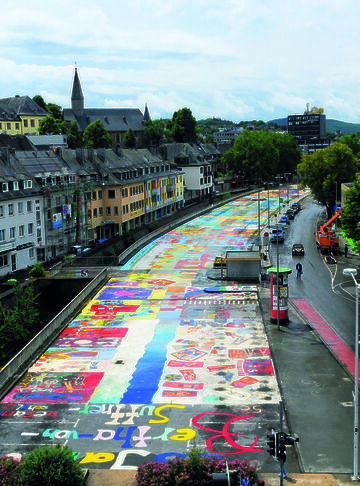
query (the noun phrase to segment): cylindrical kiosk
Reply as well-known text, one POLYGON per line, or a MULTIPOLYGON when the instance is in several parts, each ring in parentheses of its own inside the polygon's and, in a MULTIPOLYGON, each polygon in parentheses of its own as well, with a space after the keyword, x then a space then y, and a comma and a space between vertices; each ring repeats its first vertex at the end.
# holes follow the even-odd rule
POLYGON ((293 271, 289 268, 285 267, 272 267, 266 270, 270 276, 270 322, 278 322, 281 324, 289 322, 288 309, 288 275, 293 271), (278 306, 279 308, 279 320, 278 317, 278 306), (279 305, 278 302, 278 294, 279 296, 279 305))

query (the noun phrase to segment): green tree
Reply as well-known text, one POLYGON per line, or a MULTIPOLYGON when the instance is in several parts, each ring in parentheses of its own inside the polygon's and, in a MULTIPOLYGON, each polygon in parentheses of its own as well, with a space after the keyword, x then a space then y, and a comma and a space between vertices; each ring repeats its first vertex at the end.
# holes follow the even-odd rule
POLYGON ((135 148, 137 144, 137 140, 134 131, 130 126, 124 136, 123 141, 123 146, 126 148, 135 148))
POLYGON ((347 145, 352 151, 355 156, 359 157, 360 151, 360 139, 358 134, 352 133, 353 134, 348 134, 342 137, 339 141, 339 142, 347 145))
POLYGON ((31 278, 41 278, 45 277, 46 273, 46 272, 41 261, 37 261, 34 265, 29 272, 30 279, 31 278))
POLYGON ((32 99, 36 104, 46 111, 47 111, 46 103, 42 96, 40 95, 35 95, 32 99))
POLYGON ((47 103, 46 105, 46 109, 50 115, 54 118, 59 121, 63 121, 63 111, 62 107, 56 104, 52 103, 47 103))
POLYGON ((309 187, 313 195, 317 201, 326 207, 328 218, 331 218, 335 204, 336 196, 336 185, 353 180, 358 169, 358 160, 347 145, 337 142, 335 142, 327 148, 318 150, 311 155, 305 154, 302 161, 298 166, 298 173, 302 179, 301 183, 302 187, 309 187))
POLYGON ((172 119, 167 122, 167 128, 171 131, 174 142, 196 142, 197 138, 197 134, 196 129, 197 123, 195 118, 194 118, 190 109, 186 107, 174 112, 172 119))
POLYGON ((62 122, 60 122, 53 117, 49 115, 46 116, 46 117, 39 121, 39 133, 40 135, 51 134, 60 134, 65 132, 66 134, 66 130, 62 122))
POLYGON ((275 172, 279 174, 288 173, 294 173, 296 170, 299 163, 301 162, 302 152, 297 142, 293 136, 287 133, 272 133, 271 135, 278 150, 279 154, 279 159, 278 166, 275 172))
POLYGON ((81 132, 80 133, 79 127, 76 121, 74 119, 67 127, 67 142, 70 149, 75 149, 79 147, 82 147, 83 143, 81 132))
POLYGON ((20 465, 20 484, 24 486, 84 486, 85 482, 84 473, 80 465, 75 461, 73 452, 71 448, 58 444, 52 447, 46 445, 42 447, 33 450, 27 453, 20 465))
POLYGON ((32 284, 25 287, 18 284, 14 287, 15 304, 12 309, 1 303, 0 304, 0 333, 1 337, 0 344, 0 363, 6 362, 17 352, 26 345, 36 332, 40 331, 41 323, 39 320, 39 311, 36 302, 37 296, 34 295, 34 290, 32 284))
POLYGON ((341 213, 341 226, 344 233, 346 237, 353 240, 353 245, 355 249, 359 254, 360 250, 360 202, 360 173, 357 173, 355 179, 353 186, 348 189, 346 193, 346 202, 344 208, 341 213))
POLYGON ((145 121, 144 126, 145 137, 145 141, 146 145, 153 146, 159 146, 164 137, 165 125, 164 121, 160 119, 160 120, 149 121, 145 121))
POLYGON ((97 120, 94 122, 89 124, 86 128, 83 135, 83 142, 86 148, 92 147, 96 149, 97 148, 108 148, 111 146, 112 142, 111 138, 105 127, 105 126, 101 120, 97 120))
POLYGON ((254 131, 244 130, 243 134, 235 140, 233 148, 223 154, 222 163, 228 171, 235 175, 239 174, 244 176, 250 180, 256 181, 260 180, 267 181, 275 174, 279 165, 279 151, 275 142, 275 137, 272 132, 262 131, 254 131))

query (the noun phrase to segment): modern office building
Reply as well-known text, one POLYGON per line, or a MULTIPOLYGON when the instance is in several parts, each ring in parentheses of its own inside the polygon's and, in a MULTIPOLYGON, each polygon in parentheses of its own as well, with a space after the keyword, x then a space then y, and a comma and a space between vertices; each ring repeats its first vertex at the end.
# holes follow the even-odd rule
POLYGON ((301 115, 288 115, 288 133, 294 136, 304 153, 312 153, 320 148, 324 148, 330 145, 330 141, 326 138, 326 116, 321 109, 314 108, 310 109, 308 105, 306 111, 301 115))

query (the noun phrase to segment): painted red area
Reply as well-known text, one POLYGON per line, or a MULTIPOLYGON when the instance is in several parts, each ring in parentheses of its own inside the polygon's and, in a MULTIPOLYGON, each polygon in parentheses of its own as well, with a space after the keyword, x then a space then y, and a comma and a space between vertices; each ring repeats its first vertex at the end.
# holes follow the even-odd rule
POLYGON ((293 299, 292 301, 321 338, 339 360, 342 363, 346 366, 353 377, 355 374, 355 355, 349 348, 330 327, 315 310, 305 299, 293 299))
POLYGON ((93 337, 124 337, 129 329, 125 328, 85 328, 73 327, 71 328, 67 328, 61 333, 60 337, 93 337))

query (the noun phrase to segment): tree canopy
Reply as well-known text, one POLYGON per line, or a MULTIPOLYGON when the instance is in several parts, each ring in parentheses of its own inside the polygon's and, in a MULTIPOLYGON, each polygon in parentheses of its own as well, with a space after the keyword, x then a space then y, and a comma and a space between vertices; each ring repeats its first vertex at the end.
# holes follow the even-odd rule
POLYGON ((134 130, 133 130, 130 126, 124 136, 123 140, 123 144, 124 148, 135 148, 137 144, 137 141, 134 130))
POLYGON ((146 145, 153 146, 159 146, 164 137, 165 125, 164 121, 160 119, 160 120, 149 121, 145 121, 144 123, 145 141, 146 145))
POLYGON ((65 126, 64 122, 61 121, 49 115, 46 116, 46 117, 39 121, 39 133, 40 135, 51 134, 66 134, 67 130, 65 126))
POLYGON ((77 147, 81 147, 83 146, 83 142, 81 133, 79 129, 79 127, 76 121, 74 119, 67 127, 67 142, 70 149, 76 149, 77 147))
POLYGON ((92 147, 96 149, 97 148, 108 148, 111 146, 112 142, 111 138, 105 127, 105 126, 101 120, 97 120, 94 122, 89 124, 86 128, 83 135, 83 141, 86 148, 92 147))
POLYGON ((305 154, 302 161, 298 166, 298 173, 302 179, 301 185, 304 187, 309 187, 315 199, 326 207, 329 219, 332 215, 336 200, 336 185, 353 180, 359 167, 358 159, 354 155, 351 149, 345 144, 339 142, 335 142, 324 149, 318 150, 311 155, 305 154))
POLYGON ((282 134, 261 130, 244 130, 243 134, 236 139, 232 148, 223 155, 222 162, 230 173, 240 175, 252 180, 270 181, 273 176, 279 173, 294 173, 301 158, 301 153, 297 143, 291 135, 287 134, 282 134))
POLYGON ((167 129, 171 131, 172 137, 174 142, 196 142, 197 138, 197 134, 196 129, 197 124, 196 120, 193 116, 191 110, 185 107, 174 112, 172 119, 168 121, 167 125, 167 129))
POLYGON ((355 179, 353 186, 348 189, 346 193, 346 203, 344 208, 341 213, 341 227, 344 232, 345 236, 353 240, 352 244, 356 251, 360 253, 360 173, 357 173, 355 179))

